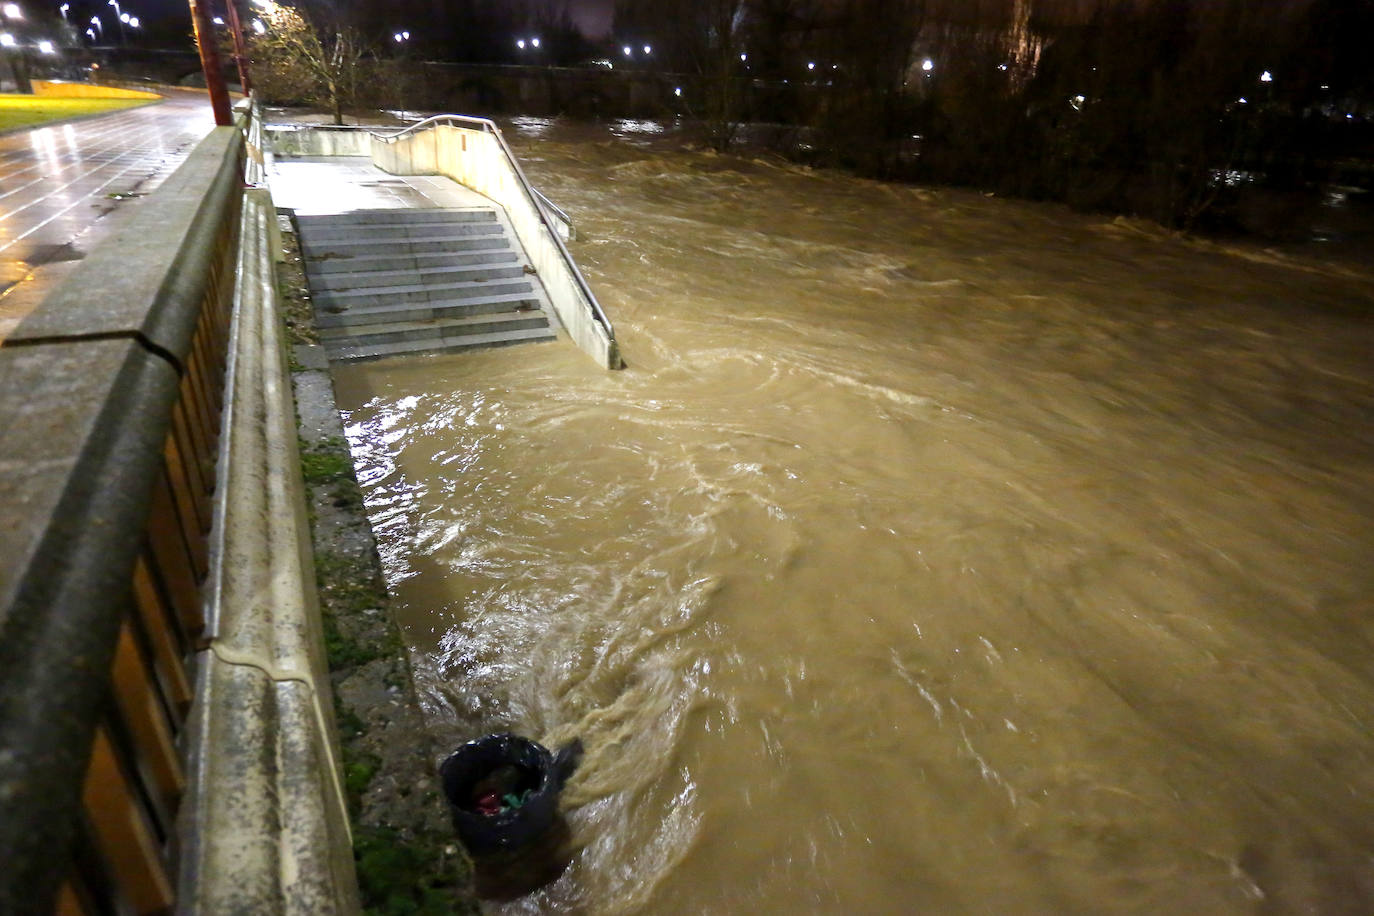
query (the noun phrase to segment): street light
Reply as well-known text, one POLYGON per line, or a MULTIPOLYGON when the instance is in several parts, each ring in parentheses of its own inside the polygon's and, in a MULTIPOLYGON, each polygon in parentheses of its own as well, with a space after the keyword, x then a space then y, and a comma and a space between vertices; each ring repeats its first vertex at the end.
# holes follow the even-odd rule
POLYGON ((16 46, 16 39, 11 33, 5 32, 7 33, 0 33, 0 45, 7 48, 16 46))
POLYGON ((265 23, 260 19, 253 19, 252 26, 255 32, 261 35, 266 33, 267 29, 265 23))
POLYGON ((107 5, 114 7, 119 24, 120 38, 121 44, 125 43, 126 36, 124 27, 127 20, 126 15, 123 11, 118 0, 107 0, 107 5))
POLYGON ((43 54, 51 54, 55 53, 55 48, 51 40, 39 40, 37 47, 40 53, 43 54))
POLYGON ((64 3, 58 8, 64 20, 68 20, 68 13, 70 9, 70 3, 64 3))
POLYGON ((15 3, 6 3, 3 7, 3 14, 8 19, 23 19, 22 9, 15 3))
POLYGON ((94 25, 102 40, 103 38, 103 25, 98 16, 93 16, 90 21, 91 25, 94 25))
POLYGON ((647 56, 651 55, 652 51, 651 46, 647 44, 643 46, 643 53, 647 56))

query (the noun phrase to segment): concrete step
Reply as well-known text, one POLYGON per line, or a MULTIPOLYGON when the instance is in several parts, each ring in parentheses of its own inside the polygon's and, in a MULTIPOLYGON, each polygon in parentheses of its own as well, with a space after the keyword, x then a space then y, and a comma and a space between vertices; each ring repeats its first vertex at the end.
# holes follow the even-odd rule
POLYGON ((420 270, 416 269, 340 272, 309 276, 310 287, 318 294, 328 291, 339 293, 390 288, 407 281, 426 287, 438 284, 458 282, 485 282, 526 276, 525 266, 517 264, 447 266, 420 270))
POLYGON ((556 335, 539 328, 502 333, 477 334, 435 342, 430 340, 408 341, 360 346, 341 346, 337 349, 328 349, 330 360, 340 360, 359 361, 434 353, 454 352, 482 348, 509 346, 522 343, 554 340, 556 335))
POLYGON ((323 307, 336 306, 346 307, 381 305, 396 303, 420 303, 440 301, 475 300, 510 294, 533 294, 534 286, 530 279, 499 279, 490 281, 451 281, 374 287, 365 289, 335 290, 321 290, 315 293, 314 300, 317 310, 323 307))
POLYGON ((369 240, 365 239, 316 241, 305 235, 301 236, 302 249, 307 259, 339 257, 354 255, 372 255, 403 256, 452 252, 504 249, 511 247, 503 229, 498 228, 486 229, 482 235, 471 234, 424 240, 403 239, 399 240, 369 240))
POLYGON ((477 335, 543 329, 551 336, 555 336, 550 327, 548 316, 541 308, 521 311, 507 311, 475 315, 459 318, 438 318, 420 321, 401 321, 358 326, 340 326, 320 329, 320 339, 327 347, 364 346, 393 342, 431 340, 450 340, 477 335))
POLYGON ((347 226, 363 225, 372 226, 431 223, 480 222, 497 222, 496 210, 479 208, 462 210, 448 209, 386 209, 360 210, 337 214, 321 214, 297 216, 298 225, 312 229, 316 227, 347 226))
POLYGON ((519 262, 521 256, 507 245, 503 248, 462 253, 443 253, 397 256, 384 254, 368 255, 341 255, 305 260, 305 268, 313 286, 315 279, 333 273, 342 273, 382 271, 421 271, 451 267, 485 264, 510 264, 519 262))
POLYGON ((306 237, 314 244, 318 245, 333 241, 397 242, 456 238, 487 235, 504 230, 498 222, 453 222, 449 223, 391 224, 385 225, 335 225, 311 227, 305 230, 306 237))
POLYGON ((542 307, 541 296, 533 293, 490 296, 478 299, 359 305, 349 307, 337 305, 322 306, 316 301, 316 324, 321 329, 336 327, 356 327, 374 324, 426 321, 438 318, 458 318, 516 310, 536 310, 542 307))

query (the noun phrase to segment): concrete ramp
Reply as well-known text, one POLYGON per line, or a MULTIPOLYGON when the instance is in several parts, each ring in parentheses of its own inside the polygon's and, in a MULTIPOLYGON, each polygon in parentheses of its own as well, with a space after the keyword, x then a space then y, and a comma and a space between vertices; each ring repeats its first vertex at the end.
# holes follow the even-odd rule
POLYGON ((535 270, 514 238, 503 212, 494 206, 453 209, 376 209, 296 217, 319 333, 331 360, 360 360, 429 352, 444 352, 553 340, 557 322, 535 270))

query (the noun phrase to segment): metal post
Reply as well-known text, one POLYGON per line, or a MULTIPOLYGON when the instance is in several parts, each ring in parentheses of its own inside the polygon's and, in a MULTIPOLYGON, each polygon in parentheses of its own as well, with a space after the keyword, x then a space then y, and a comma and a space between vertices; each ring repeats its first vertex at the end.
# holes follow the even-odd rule
POLYGON ((239 17, 235 0, 224 0, 227 11, 235 52, 235 59, 238 69, 241 85, 246 96, 252 91, 249 69, 249 63, 239 17))
POLYGON ((193 23, 196 40, 217 126, 232 126, 233 122, 227 87, 223 75, 212 29, 203 9, 197 0, 188 0, 193 23))

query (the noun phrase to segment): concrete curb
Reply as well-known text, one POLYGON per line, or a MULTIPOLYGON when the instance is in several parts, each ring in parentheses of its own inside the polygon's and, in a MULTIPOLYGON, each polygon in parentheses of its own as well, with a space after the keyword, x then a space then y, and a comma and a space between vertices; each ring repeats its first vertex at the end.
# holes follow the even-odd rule
POLYGON ((187 913, 355 913, 359 908, 350 834, 320 625, 287 362, 282 338, 269 239, 275 212, 267 190, 249 190, 245 195, 233 321, 211 577, 207 597, 209 650, 201 653, 194 718, 190 726, 191 789, 184 811, 180 911, 187 913))

